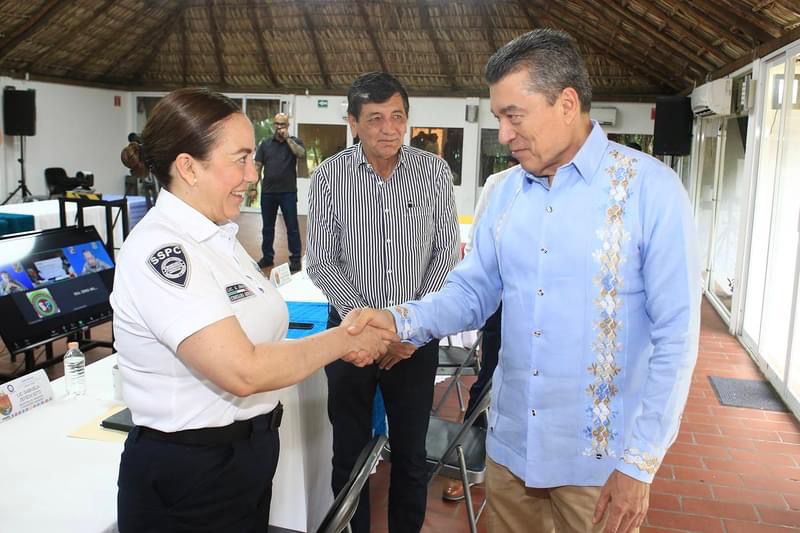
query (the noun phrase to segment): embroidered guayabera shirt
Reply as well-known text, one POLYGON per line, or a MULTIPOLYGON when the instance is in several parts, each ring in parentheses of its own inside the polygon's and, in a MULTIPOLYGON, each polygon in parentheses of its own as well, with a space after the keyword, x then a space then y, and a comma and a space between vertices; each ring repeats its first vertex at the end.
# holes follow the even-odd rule
POLYGON ((589 137, 571 162, 559 168, 551 184, 519 169, 498 186, 477 228, 473 250, 450 275, 444 289, 421 300, 392 308, 400 335, 416 344, 457 331, 478 327, 495 311, 502 296, 502 350, 494 376, 487 442, 489 457, 508 468, 529 486, 602 485, 614 469, 649 483, 676 436, 696 359, 699 328, 700 274, 696 254, 696 239, 687 197, 675 173, 654 158, 609 141, 595 122, 589 137))

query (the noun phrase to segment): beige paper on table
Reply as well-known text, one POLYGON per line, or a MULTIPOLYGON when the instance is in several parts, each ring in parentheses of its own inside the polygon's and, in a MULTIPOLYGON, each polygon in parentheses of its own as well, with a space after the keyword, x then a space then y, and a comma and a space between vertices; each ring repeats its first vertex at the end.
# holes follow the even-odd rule
POLYGON ((100 424, 104 419, 126 408, 124 405, 116 405, 97 417, 85 423, 75 430, 68 434, 69 437, 79 438, 106 442, 123 443, 127 437, 127 433, 116 430, 103 428, 100 424))

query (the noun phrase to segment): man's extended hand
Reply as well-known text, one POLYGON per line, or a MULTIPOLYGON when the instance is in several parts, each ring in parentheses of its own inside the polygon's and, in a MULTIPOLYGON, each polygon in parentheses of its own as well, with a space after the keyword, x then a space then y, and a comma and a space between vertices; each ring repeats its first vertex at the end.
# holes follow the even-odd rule
POLYGON ((350 347, 350 351, 343 356, 341 359, 358 367, 362 367, 370 365, 380 358, 384 357, 387 352, 390 345, 398 343, 399 339, 396 334, 385 329, 368 326, 361 330, 358 334, 352 334, 348 332, 343 333, 350 347))
POLYGON ((397 332, 393 315, 388 311, 380 309, 364 308, 360 308, 350 311, 342 322, 341 326, 345 327, 350 334, 355 335, 361 333, 365 326, 369 325, 395 333, 397 332))
POLYGON ((627 533, 642 525, 648 509, 650 485, 635 479, 617 470, 614 470, 603 487, 594 512, 593 523, 598 525, 608 511, 608 517, 603 533, 627 533))
POLYGON ((389 344, 387 353, 381 357, 376 361, 381 369, 386 370, 390 370, 394 365, 403 360, 410 358, 417 348, 413 344, 406 342, 397 342, 389 344))

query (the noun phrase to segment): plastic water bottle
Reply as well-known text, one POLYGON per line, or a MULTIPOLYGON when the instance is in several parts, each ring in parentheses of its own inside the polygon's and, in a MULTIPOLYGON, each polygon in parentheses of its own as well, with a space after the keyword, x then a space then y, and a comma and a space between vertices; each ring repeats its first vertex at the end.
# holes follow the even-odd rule
POLYGON ((66 391, 69 396, 80 396, 86 394, 85 356, 78 346, 78 342, 68 342, 68 349, 63 358, 65 374, 66 391))

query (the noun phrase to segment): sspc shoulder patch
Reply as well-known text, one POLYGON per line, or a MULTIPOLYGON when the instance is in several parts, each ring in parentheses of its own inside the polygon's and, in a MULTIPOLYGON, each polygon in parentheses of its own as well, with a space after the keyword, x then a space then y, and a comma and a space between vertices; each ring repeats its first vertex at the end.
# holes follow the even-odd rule
POLYGON ((230 285, 225 288, 227 295, 232 303, 245 299, 254 295, 252 291, 244 284, 237 283, 230 285))
POLYGON ((189 278, 190 270, 189 261, 179 244, 170 244, 161 247, 153 252, 149 258, 148 263, 158 276, 169 283, 182 288, 186 287, 189 278))

